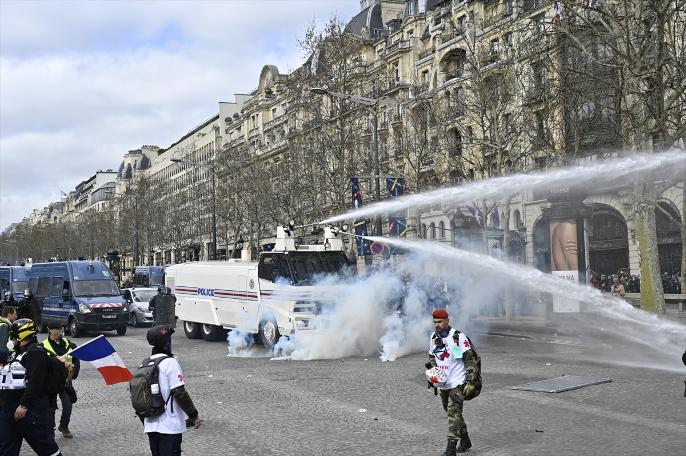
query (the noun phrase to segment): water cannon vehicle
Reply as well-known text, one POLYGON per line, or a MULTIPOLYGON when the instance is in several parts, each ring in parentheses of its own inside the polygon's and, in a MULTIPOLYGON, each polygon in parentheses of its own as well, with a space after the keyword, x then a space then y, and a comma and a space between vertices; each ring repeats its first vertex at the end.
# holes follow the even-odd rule
POLYGON ((343 228, 328 226, 323 228, 324 241, 320 244, 302 244, 294 234, 295 228, 292 223, 287 226, 278 226, 273 250, 261 252, 258 261, 236 260, 182 263, 166 267, 166 283, 176 295, 176 314, 188 338, 203 338, 207 340, 226 340, 226 330, 237 330, 257 334, 264 346, 273 347, 281 335, 290 335, 297 332, 321 329, 327 323, 320 314, 321 304, 316 298, 322 290, 316 284, 318 278, 331 274, 340 274, 350 269, 350 264, 344 252, 343 228))

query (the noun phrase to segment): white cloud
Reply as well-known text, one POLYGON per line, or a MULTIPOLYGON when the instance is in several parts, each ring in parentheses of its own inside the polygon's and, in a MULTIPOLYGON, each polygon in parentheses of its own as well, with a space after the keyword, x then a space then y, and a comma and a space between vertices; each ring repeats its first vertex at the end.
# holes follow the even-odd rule
POLYGON ((18 2, 0 1, 0 229, 59 198, 60 190, 68 191, 99 169, 116 168, 124 153, 143 144, 156 144, 165 148, 193 127, 216 113, 218 101, 232 101, 234 93, 244 93, 255 88, 263 64, 276 64, 283 73, 297 66, 300 58, 297 42, 312 21, 323 22, 334 15, 346 19, 356 14, 359 4, 356 0, 298 1, 282 0, 252 1, 139 2, 18 2))

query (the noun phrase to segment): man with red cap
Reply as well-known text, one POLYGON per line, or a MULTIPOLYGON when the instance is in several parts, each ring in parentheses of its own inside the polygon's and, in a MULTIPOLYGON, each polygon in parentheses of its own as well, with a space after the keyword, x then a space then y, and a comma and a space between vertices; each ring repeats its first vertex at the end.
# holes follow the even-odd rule
POLYGON ((448 444, 443 456, 450 456, 467 451, 472 446, 467 431, 467 427, 462 415, 465 396, 465 388, 477 380, 477 366, 472 348, 468 337, 462 332, 451 327, 449 323, 449 313, 444 309, 436 309, 432 314, 435 331, 431 336, 429 348, 430 360, 426 367, 438 367, 446 373, 446 382, 434 385, 439 388, 444 409, 448 415, 448 444))

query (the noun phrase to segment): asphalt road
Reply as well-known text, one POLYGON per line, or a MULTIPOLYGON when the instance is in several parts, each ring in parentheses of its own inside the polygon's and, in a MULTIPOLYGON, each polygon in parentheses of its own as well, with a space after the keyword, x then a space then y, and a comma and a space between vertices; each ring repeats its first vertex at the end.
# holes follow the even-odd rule
MULTIPOLYGON (((227 343, 186 339, 181 329, 173 337, 173 349, 184 370, 187 387, 201 414, 202 428, 184 433, 183 454, 193 455, 439 455, 445 447, 447 421, 437 397, 424 385, 423 366, 426 356, 420 353, 382 364, 374 354, 364 357, 322 361, 272 361, 264 351, 254 358, 227 357, 227 343)), ((573 338, 549 337, 533 332, 522 337, 474 332, 468 333, 482 353, 484 385, 482 395, 465 405, 465 415, 474 447, 470 455, 682 455, 686 446, 686 400, 683 396, 685 369, 680 373, 632 367, 619 367, 585 360, 591 347, 573 338), (515 391, 508 387, 567 374, 610 377, 613 382, 556 394, 515 391)), ((146 436, 130 405, 126 383, 107 387, 96 370, 85 363, 75 385, 80 399, 74 406, 71 429, 76 438, 69 440, 57 436, 64 455, 93 456, 101 453, 122 456, 149 454, 146 436)), ((130 329, 126 336, 105 333, 131 370, 150 352, 145 339, 145 328, 130 329)), ((21 455, 34 453, 25 444, 21 455)), ((92 336, 75 340, 81 344, 92 336)))

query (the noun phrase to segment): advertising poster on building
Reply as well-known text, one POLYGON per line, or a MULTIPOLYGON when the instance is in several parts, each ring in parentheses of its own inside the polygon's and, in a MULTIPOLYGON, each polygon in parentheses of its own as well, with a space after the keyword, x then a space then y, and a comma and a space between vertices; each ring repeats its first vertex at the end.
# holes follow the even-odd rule
MULTIPOLYGON (((550 220, 551 264, 551 272, 553 276, 578 284, 579 282, 579 264, 577 238, 577 224, 576 220, 572 218, 566 219, 550 220)), ((580 302, 572 297, 565 297, 555 296, 553 302, 553 311, 563 313, 580 312, 580 302)))

